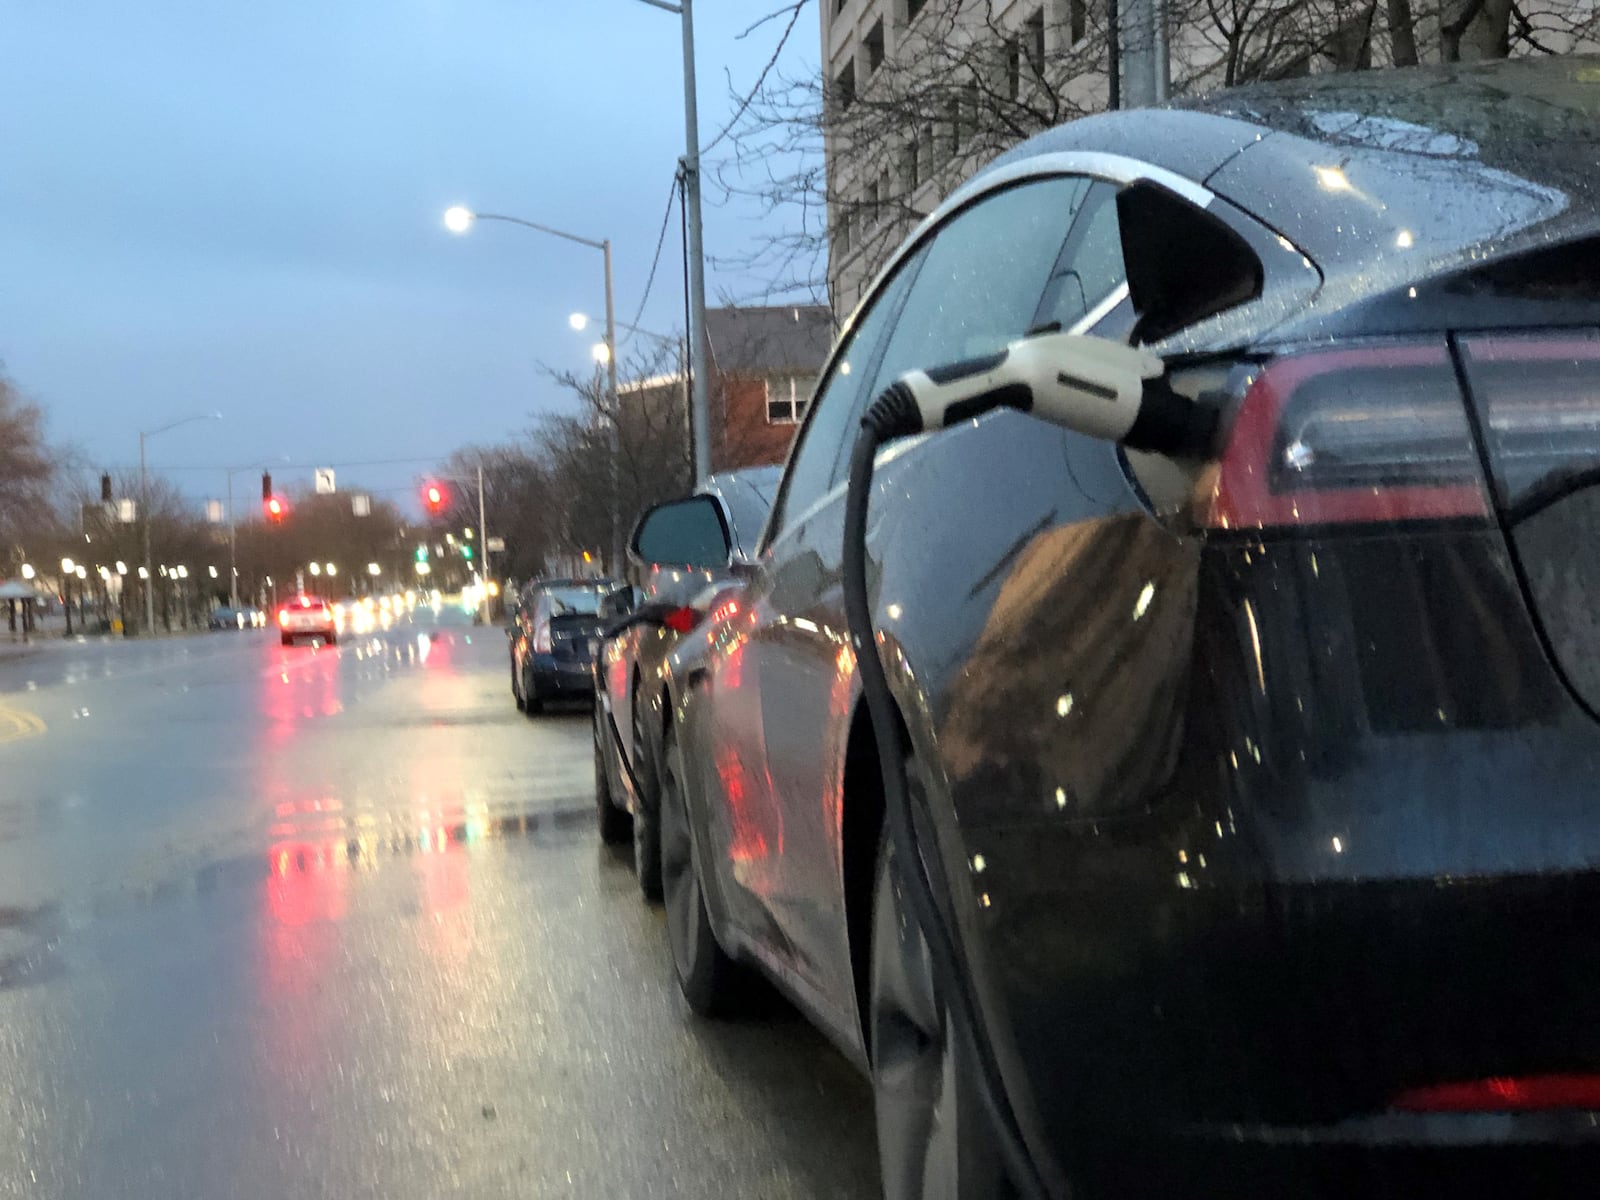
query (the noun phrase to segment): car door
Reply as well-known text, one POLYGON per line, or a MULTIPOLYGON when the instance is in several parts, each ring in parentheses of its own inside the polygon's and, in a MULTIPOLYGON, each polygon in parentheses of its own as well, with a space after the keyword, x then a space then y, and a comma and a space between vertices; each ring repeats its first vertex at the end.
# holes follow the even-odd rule
MULTIPOLYGON (((931 237, 877 359, 868 365, 865 384, 851 389, 849 414, 807 431, 806 440, 826 438, 832 462, 809 507, 802 509, 786 491, 781 518, 769 540, 761 618, 751 647, 760 679, 761 724, 769 784, 783 817, 785 840, 774 910, 801 973, 841 1011, 853 1013, 855 998, 843 908, 841 829, 843 766, 854 702, 855 675, 841 588, 844 478, 854 427, 870 398, 906 370, 930 367, 995 351, 1029 332, 1076 213, 1091 185, 1081 176, 1057 176, 1019 182, 954 213, 931 237)), ((808 447, 801 445, 791 476, 807 457, 808 447)))
MULTIPOLYGON (((782 896, 785 857, 788 844, 788 817, 773 788, 767 768, 760 667, 755 648, 764 627, 787 615, 774 608, 770 598, 786 573, 809 570, 807 563, 775 557, 763 547, 740 602, 743 612, 714 638, 709 687, 700 701, 710 709, 703 755, 704 794, 714 800, 707 818, 725 886, 721 890, 730 926, 781 971, 794 965, 794 945, 774 914, 787 908, 782 896)), ((769 531, 795 525, 831 489, 836 461, 851 415, 859 410, 859 395, 921 258, 913 255, 852 321, 814 398, 792 452, 767 524, 769 531)))

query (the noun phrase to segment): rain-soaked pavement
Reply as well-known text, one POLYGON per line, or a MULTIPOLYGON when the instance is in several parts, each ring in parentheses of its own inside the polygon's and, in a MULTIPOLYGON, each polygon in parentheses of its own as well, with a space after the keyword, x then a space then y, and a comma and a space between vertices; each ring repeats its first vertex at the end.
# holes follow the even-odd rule
POLYGON ((626 857, 601 850, 592 823, 590 732, 585 710, 528 721, 510 704, 504 636, 450 613, 325 648, 281 648, 270 631, 139 643, 95 642, 0 653, 0 1196, 81 1197, 863 1197, 877 1194, 870 1096, 860 1079, 801 1018, 777 1004, 761 1021, 717 1025, 691 1019, 672 987, 660 913, 641 904, 626 857))

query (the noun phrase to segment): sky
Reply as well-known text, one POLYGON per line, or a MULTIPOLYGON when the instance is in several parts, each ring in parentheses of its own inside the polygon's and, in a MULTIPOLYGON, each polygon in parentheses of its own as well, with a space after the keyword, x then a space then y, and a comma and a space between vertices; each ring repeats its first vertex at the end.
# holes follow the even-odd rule
MULTIPOLYGON (((446 233, 440 217, 450 204, 515 215, 614 245, 617 317, 631 322, 640 302, 684 139, 680 22, 638 0, 289 0, 268 4, 210 0, 78 0, 62 5, 0 0, 0 362, 15 385, 46 410, 52 439, 71 444, 94 469, 136 468, 139 432, 194 413, 223 413, 149 440, 150 461, 196 498, 223 495, 226 466, 236 466, 235 493, 255 490, 254 467, 271 468, 279 488, 309 485, 313 468, 335 464, 341 489, 360 487, 414 507, 415 483, 434 461, 465 444, 503 440, 570 403, 541 368, 588 370, 592 336, 571 331, 570 312, 604 312, 601 253, 506 224, 480 223, 464 238, 446 233)), ((771 7, 758 0, 698 0, 695 6, 702 145, 714 137, 774 50, 780 25, 737 36, 771 7)), ((683 327, 677 212, 641 326, 668 334, 683 327)), ((707 195, 706 242, 711 257, 740 254, 763 232, 763 217, 707 195)), ((782 58, 785 72, 813 69, 820 53, 814 5, 782 58)), ((707 294, 749 292, 754 281, 711 270, 707 294)))

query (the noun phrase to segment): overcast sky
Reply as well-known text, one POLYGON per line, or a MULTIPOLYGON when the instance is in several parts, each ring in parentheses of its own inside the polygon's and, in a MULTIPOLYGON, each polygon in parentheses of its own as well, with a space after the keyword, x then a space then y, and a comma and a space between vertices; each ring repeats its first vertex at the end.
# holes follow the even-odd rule
MULTIPOLYGON (((584 368, 590 340, 568 329, 569 312, 603 310, 601 256, 595 251, 505 225, 481 224, 466 239, 447 235, 439 218, 455 202, 614 241, 618 317, 631 320, 640 299, 684 136, 678 20, 634 0, 288 0, 267 4, 212 0, 75 0, 65 3, 0 0, 0 361, 18 386, 47 409, 52 437, 75 444, 98 467, 137 465, 137 432, 189 413, 220 409, 225 420, 182 428, 150 442, 151 460, 196 496, 221 494, 221 473, 176 468, 262 462, 292 485, 323 464, 445 455, 465 442, 501 440, 562 399, 537 367, 584 368)), ((781 31, 771 25, 741 41, 736 36, 768 7, 752 0, 697 0, 702 143, 733 111, 728 87, 754 81, 781 31)), ((682 288, 675 214, 666 257, 641 324, 666 332, 682 327, 682 288)), ((707 241, 712 254, 736 252, 758 232, 752 213, 707 205, 707 241)), ((341 487, 365 484, 404 501, 425 463, 339 470, 341 487)), ((799 71, 818 60, 815 6, 803 15, 784 65, 799 71)))

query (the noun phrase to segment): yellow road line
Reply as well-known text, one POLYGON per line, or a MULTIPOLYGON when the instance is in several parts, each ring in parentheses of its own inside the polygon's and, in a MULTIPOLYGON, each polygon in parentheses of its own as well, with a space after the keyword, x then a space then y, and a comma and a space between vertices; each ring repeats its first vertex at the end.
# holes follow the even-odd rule
POLYGON ((47 732, 46 722, 31 713, 0 707, 0 745, 21 741, 31 737, 41 736, 47 732))

